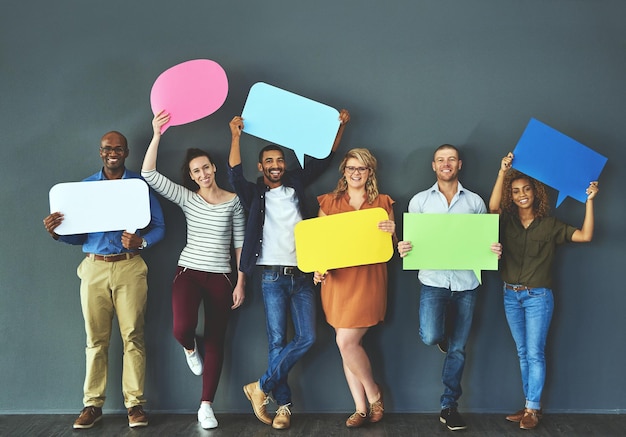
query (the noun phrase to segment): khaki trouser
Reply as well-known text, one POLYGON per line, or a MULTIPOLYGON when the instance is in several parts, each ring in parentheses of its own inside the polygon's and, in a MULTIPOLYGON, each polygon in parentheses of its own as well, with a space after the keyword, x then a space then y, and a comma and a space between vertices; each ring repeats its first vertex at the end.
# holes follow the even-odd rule
POLYGON ((144 318, 147 299, 147 267, 140 255, 130 259, 113 262, 98 261, 86 257, 77 268, 77 275, 81 280, 80 293, 82 310, 85 323, 86 339, 86 373, 84 385, 83 405, 100 407, 104 404, 107 378, 108 354, 114 312, 117 317, 124 349, 123 362, 122 389, 126 408, 146 403, 143 395, 145 371, 144 318))

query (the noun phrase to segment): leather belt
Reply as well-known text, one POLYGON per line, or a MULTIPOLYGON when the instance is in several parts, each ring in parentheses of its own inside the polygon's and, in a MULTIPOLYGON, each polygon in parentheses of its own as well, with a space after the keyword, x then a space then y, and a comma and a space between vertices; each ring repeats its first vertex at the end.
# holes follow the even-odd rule
POLYGON ((506 283, 504 287, 508 289, 517 292, 522 291, 526 291, 532 289, 532 287, 528 287, 523 285, 514 285, 506 283))
POLYGON ((266 271, 276 272, 284 276, 291 276, 295 277, 304 276, 305 274, 304 272, 300 271, 297 267, 293 266, 263 266, 263 270, 266 271))
POLYGON ((132 252, 127 252, 125 253, 118 254, 102 255, 90 253, 86 255, 86 257, 95 260, 109 262, 115 262, 123 260, 127 260, 132 258, 140 254, 132 252))

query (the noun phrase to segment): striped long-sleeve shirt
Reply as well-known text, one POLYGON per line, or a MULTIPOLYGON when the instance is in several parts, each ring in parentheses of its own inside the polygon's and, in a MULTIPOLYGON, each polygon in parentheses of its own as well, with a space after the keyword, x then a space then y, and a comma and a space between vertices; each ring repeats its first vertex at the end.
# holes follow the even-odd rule
POLYGON ((207 202, 197 193, 175 183, 155 170, 142 171, 142 175, 148 184, 159 194, 180 206, 186 218, 187 230, 187 243, 180 255, 178 265, 192 269, 215 273, 229 273, 231 269, 231 241, 235 248, 241 248, 243 244, 245 228, 245 220, 243 208, 237 196, 226 202, 214 205, 207 202))

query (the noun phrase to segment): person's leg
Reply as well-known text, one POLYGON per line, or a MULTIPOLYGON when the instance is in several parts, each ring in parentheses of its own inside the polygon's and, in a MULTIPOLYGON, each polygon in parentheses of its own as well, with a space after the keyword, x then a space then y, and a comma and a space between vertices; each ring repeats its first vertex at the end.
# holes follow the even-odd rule
POLYGON ((288 289, 291 284, 291 280, 272 271, 262 271, 262 288, 266 321, 266 326, 268 341, 268 367, 259 381, 260 389, 266 393, 272 393, 279 378, 272 378, 279 361, 279 357, 287 343, 286 339, 289 307, 289 298, 288 289))
POLYGON ((461 382, 465 361, 465 347, 470 333, 477 296, 478 291, 475 289, 465 291, 453 292, 450 305, 454 307, 451 313, 455 315, 455 317, 450 334, 448 349, 444 362, 442 373, 442 381, 444 385, 444 392, 441 398, 441 409, 457 408, 457 402, 462 393, 461 382))
POLYGON ((526 408, 536 410, 541 409, 541 398, 546 376, 545 346, 553 311, 554 305, 553 295, 551 290, 546 288, 535 288, 528 291, 522 292, 527 295, 524 299, 524 306, 526 317, 526 336, 528 371, 528 377, 526 399, 526 408))
POLYGON ((197 325, 198 311, 200 303, 202 299, 202 287, 199 283, 200 278, 196 276, 203 273, 178 266, 172 286, 172 304, 173 326, 173 335, 180 345, 188 351, 194 350, 195 346, 195 332, 197 325))
POLYGON ((356 411, 367 413, 369 404, 375 402, 380 396, 379 389, 374 381, 370 361, 362 345, 362 340, 368 329, 369 328, 336 328, 336 342, 342 358, 344 370, 347 382, 355 404, 356 411))
POLYGON ((508 289, 504 286, 503 295, 505 314, 510 331, 516 346, 520 369, 523 391, 525 399, 527 399, 528 389, 528 366, 527 357, 526 334, 526 318, 520 293, 508 289))
POLYGON ((122 388, 125 406, 129 408, 145 404, 144 393, 144 387, 146 359, 144 337, 144 322, 147 300, 147 267, 143 259, 136 255, 133 259, 115 262, 112 271, 112 295, 121 335, 124 353, 123 358, 122 388))
POLYGON ((108 362, 108 352, 110 340, 112 321, 114 310, 109 287, 109 272, 110 264, 85 258, 77 268, 77 275, 81 280, 80 290, 81 306, 84 319, 86 338, 86 373, 84 383, 84 392, 83 403, 85 407, 91 406, 101 408, 105 402, 108 362))
POLYGON ((316 308, 315 293, 310 275, 294 277, 287 276, 283 277, 289 288, 287 292, 287 299, 294 327, 294 337, 282 349, 270 364, 268 371, 262 380, 265 386, 272 383, 274 397, 279 406, 291 403, 291 391, 287 382, 288 373, 302 356, 308 351, 315 341, 315 312, 316 308))
POLYGON ((422 340, 426 345, 435 345, 442 341, 445 335, 445 316, 448 304, 451 297, 451 291, 444 288, 434 287, 426 285, 422 285, 420 294, 419 315, 419 333, 422 340))
POLYGON ((233 287, 228 277, 224 274, 206 273, 207 279, 205 286, 204 303, 204 360, 202 398, 203 402, 213 402, 218 385, 223 363, 225 338, 228 323, 231 312, 233 287))

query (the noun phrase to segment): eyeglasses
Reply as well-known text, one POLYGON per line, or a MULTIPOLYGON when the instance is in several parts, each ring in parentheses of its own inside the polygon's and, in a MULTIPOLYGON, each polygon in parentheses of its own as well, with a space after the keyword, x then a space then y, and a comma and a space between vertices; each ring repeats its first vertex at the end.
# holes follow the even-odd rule
POLYGON ((110 154, 114 152, 117 154, 124 154, 127 149, 123 147, 112 147, 107 146, 103 147, 100 147, 100 151, 104 152, 106 154, 110 154))
POLYGON ((356 172, 357 171, 360 173, 362 173, 370 169, 367 167, 361 167, 347 166, 346 165, 345 170, 348 174, 352 174, 356 172))

